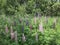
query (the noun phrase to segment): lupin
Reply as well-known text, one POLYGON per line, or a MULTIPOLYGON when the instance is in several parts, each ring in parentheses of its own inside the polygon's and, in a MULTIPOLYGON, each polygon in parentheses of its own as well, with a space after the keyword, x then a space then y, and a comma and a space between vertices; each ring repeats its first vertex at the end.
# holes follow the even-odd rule
POLYGON ((16 21, 15 22, 14 20, 13 25, 16 26, 16 21))
POLYGON ((36 40, 38 43, 38 33, 36 33, 36 40))
POLYGON ((43 32, 43 26, 42 21, 39 25, 39 28, 40 32, 44 33, 43 32))
POLYGON ((48 23, 48 17, 45 16, 45 18, 44 23, 48 23))
POLYGON ((16 45, 18 43, 17 32, 16 30, 15 32, 15 39, 16 45))
POLYGON ((7 23, 5 27, 5 32, 8 33, 8 28, 7 23))
POLYGON ((24 33, 22 35, 22 41, 25 42, 26 40, 24 33))
POLYGON ((11 36, 12 41, 15 37, 15 33, 13 31, 12 26, 10 27, 11 33, 10 31, 11 35, 11 36))
POLYGON ((31 31, 33 28, 33 26, 32 25, 29 26, 30 28, 31 31))
POLYGON ((52 25, 52 28, 55 29, 57 20, 58 19, 54 18, 54 21, 52 25))
POLYGON ((29 22, 30 21, 26 20, 26 26, 29 26, 29 22))
POLYGON ((22 33, 24 33, 24 25, 22 25, 22 33))

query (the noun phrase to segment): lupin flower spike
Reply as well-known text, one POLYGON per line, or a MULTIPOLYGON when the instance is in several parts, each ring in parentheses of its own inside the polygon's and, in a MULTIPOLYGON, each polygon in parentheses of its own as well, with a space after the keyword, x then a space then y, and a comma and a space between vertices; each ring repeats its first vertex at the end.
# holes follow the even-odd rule
POLYGON ((5 27, 5 32, 8 33, 8 28, 7 23, 5 27))
POLYGON ((15 22, 14 20, 13 25, 16 26, 16 21, 15 22))
POLYGON ((15 37, 15 33, 13 31, 12 26, 10 27, 11 33, 10 31, 11 35, 11 39, 14 39, 15 37))
POLYGON ((18 43, 17 32, 16 30, 15 33, 15 42, 18 43))
POLYGON ((57 19, 55 17, 54 22, 56 26, 56 21, 57 19))
POLYGON ((36 33, 36 41, 38 41, 38 33, 36 33))
POLYGON ((10 28, 12 34, 13 30, 12 25, 10 28))
POLYGON ((48 20, 46 16, 45 15, 45 19, 44 22, 47 23, 48 23, 48 20))
POLYGON ((19 20, 20 24, 22 22, 22 18, 20 18, 19 20))
POLYGON ((25 42, 26 40, 24 33, 22 35, 22 41, 25 42))
POLYGON ((22 25, 22 33, 24 33, 24 25, 22 25))
POLYGON ((34 22, 36 25, 36 15, 34 18, 34 22))
POLYGON ((28 20, 26 20, 26 26, 30 25, 29 24, 28 20))
POLYGON ((33 28, 32 24, 31 26, 30 24, 30 30, 34 29, 33 28))
POLYGON ((43 32, 43 26, 42 21, 39 25, 39 28, 40 32, 44 33, 43 32))
POLYGON ((56 29, 55 28, 57 20, 55 17, 53 21, 52 28, 56 29))

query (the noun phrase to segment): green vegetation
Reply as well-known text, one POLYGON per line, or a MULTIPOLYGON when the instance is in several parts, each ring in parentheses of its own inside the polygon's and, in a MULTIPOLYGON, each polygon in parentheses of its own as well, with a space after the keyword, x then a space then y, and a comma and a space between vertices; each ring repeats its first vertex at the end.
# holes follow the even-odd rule
POLYGON ((19 14, 24 16, 24 15, 28 14, 29 15, 30 13, 31 16, 35 14, 36 13, 40 13, 42 15, 47 15, 56 16, 60 15, 59 11, 60 13, 60 4, 59 0, 0 0, 0 15, 4 15, 2 14, 7 15, 15 15, 19 14))
POLYGON ((60 16, 59 18, 60 14, 60 4, 59 0, 0 0, 0 45, 60 45, 60 16))

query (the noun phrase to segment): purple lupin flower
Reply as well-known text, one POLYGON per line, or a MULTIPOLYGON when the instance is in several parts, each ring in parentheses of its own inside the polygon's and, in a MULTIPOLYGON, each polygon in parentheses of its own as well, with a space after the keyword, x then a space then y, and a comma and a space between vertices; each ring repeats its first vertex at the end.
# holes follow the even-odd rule
POLYGON ((53 21, 52 28, 55 28, 57 20, 56 17, 53 21))
POLYGON ((14 20, 13 25, 16 26, 16 21, 15 22, 14 20))
POLYGON ((37 42, 38 40, 38 33, 37 32, 35 37, 37 42))
POLYGON ((24 25, 22 25, 22 33, 24 33, 24 25))
POLYGON ((40 32, 44 33, 43 32, 43 26, 42 21, 39 25, 39 28, 40 32))
POLYGON ((30 21, 26 20, 26 26, 29 26, 29 22, 30 21))
POLYGON ((24 33, 22 35, 22 41, 25 42, 26 40, 24 33))
POLYGON ((5 32, 8 33, 8 28, 7 23, 5 27, 5 32))
POLYGON ((13 31, 12 26, 10 27, 11 33, 10 31, 11 35, 11 39, 14 39, 15 37, 15 33, 13 31))
POLYGON ((16 30, 15 33, 15 42, 18 43, 17 32, 16 30))
POLYGON ((36 18, 38 16, 38 12, 36 12, 35 14, 36 18))

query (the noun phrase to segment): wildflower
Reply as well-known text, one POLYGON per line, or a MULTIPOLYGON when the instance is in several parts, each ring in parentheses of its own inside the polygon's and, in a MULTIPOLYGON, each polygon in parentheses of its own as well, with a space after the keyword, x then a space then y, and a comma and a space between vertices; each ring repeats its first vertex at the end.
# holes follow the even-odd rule
POLYGON ((38 34, 36 32, 36 41, 38 41, 38 34))
POLYGON ((30 28, 31 31, 33 28, 33 26, 32 25, 29 26, 30 28))
POLYGON ((39 29, 43 34, 43 28, 42 21, 40 25, 39 23, 39 29))
POLYGON ((22 34, 24 31, 24 25, 22 25, 22 34))
POLYGON ((26 20, 26 26, 30 25, 29 24, 28 20, 26 20))
POLYGON ((15 31, 15 41, 17 44, 18 40, 17 35, 17 31, 15 31))
POLYGON ((38 14, 38 20, 41 16, 41 14, 38 14))
POLYGON ((19 22, 22 23, 22 19, 20 17, 19 22))
POLYGON ((13 31, 12 26, 11 26, 10 30, 11 30, 10 34, 11 32, 11 39, 14 39, 15 37, 15 35, 13 31))
POLYGON ((10 27, 11 33, 13 33, 13 29, 12 26, 10 27))
POLYGON ((52 28, 55 28, 57 20, 56 18, 55 18, 52 25, 52 28))
POLYGON ((8 32, 8 27, 6 23, 5 30, 7 34, 8 32))
POLYGON ((16 22, 14 21, 13 25, 16 26, 16 22))
POLYGON ((45 19, 44 22, 47 23, 48 23, 48 20, 46 16, 45 15, 45 19))
POLYGON ((38 16, 38 12, 36 12, 35 16, 37 17, 38 16))
POLYGON ((11 39, 13 40, 15 37, 15 33, 13 31, 11 34, 11 39))
POLYGON ((36 25, 36 17, 34 17, 34 22, 36 25))
POLYGON ((22 41, 25 42, 26 40, 24 33, 22 35, 22 41))
POLYGON ((56 26, 57 19, 55 18, 53 24, 54 22, 56 26))

